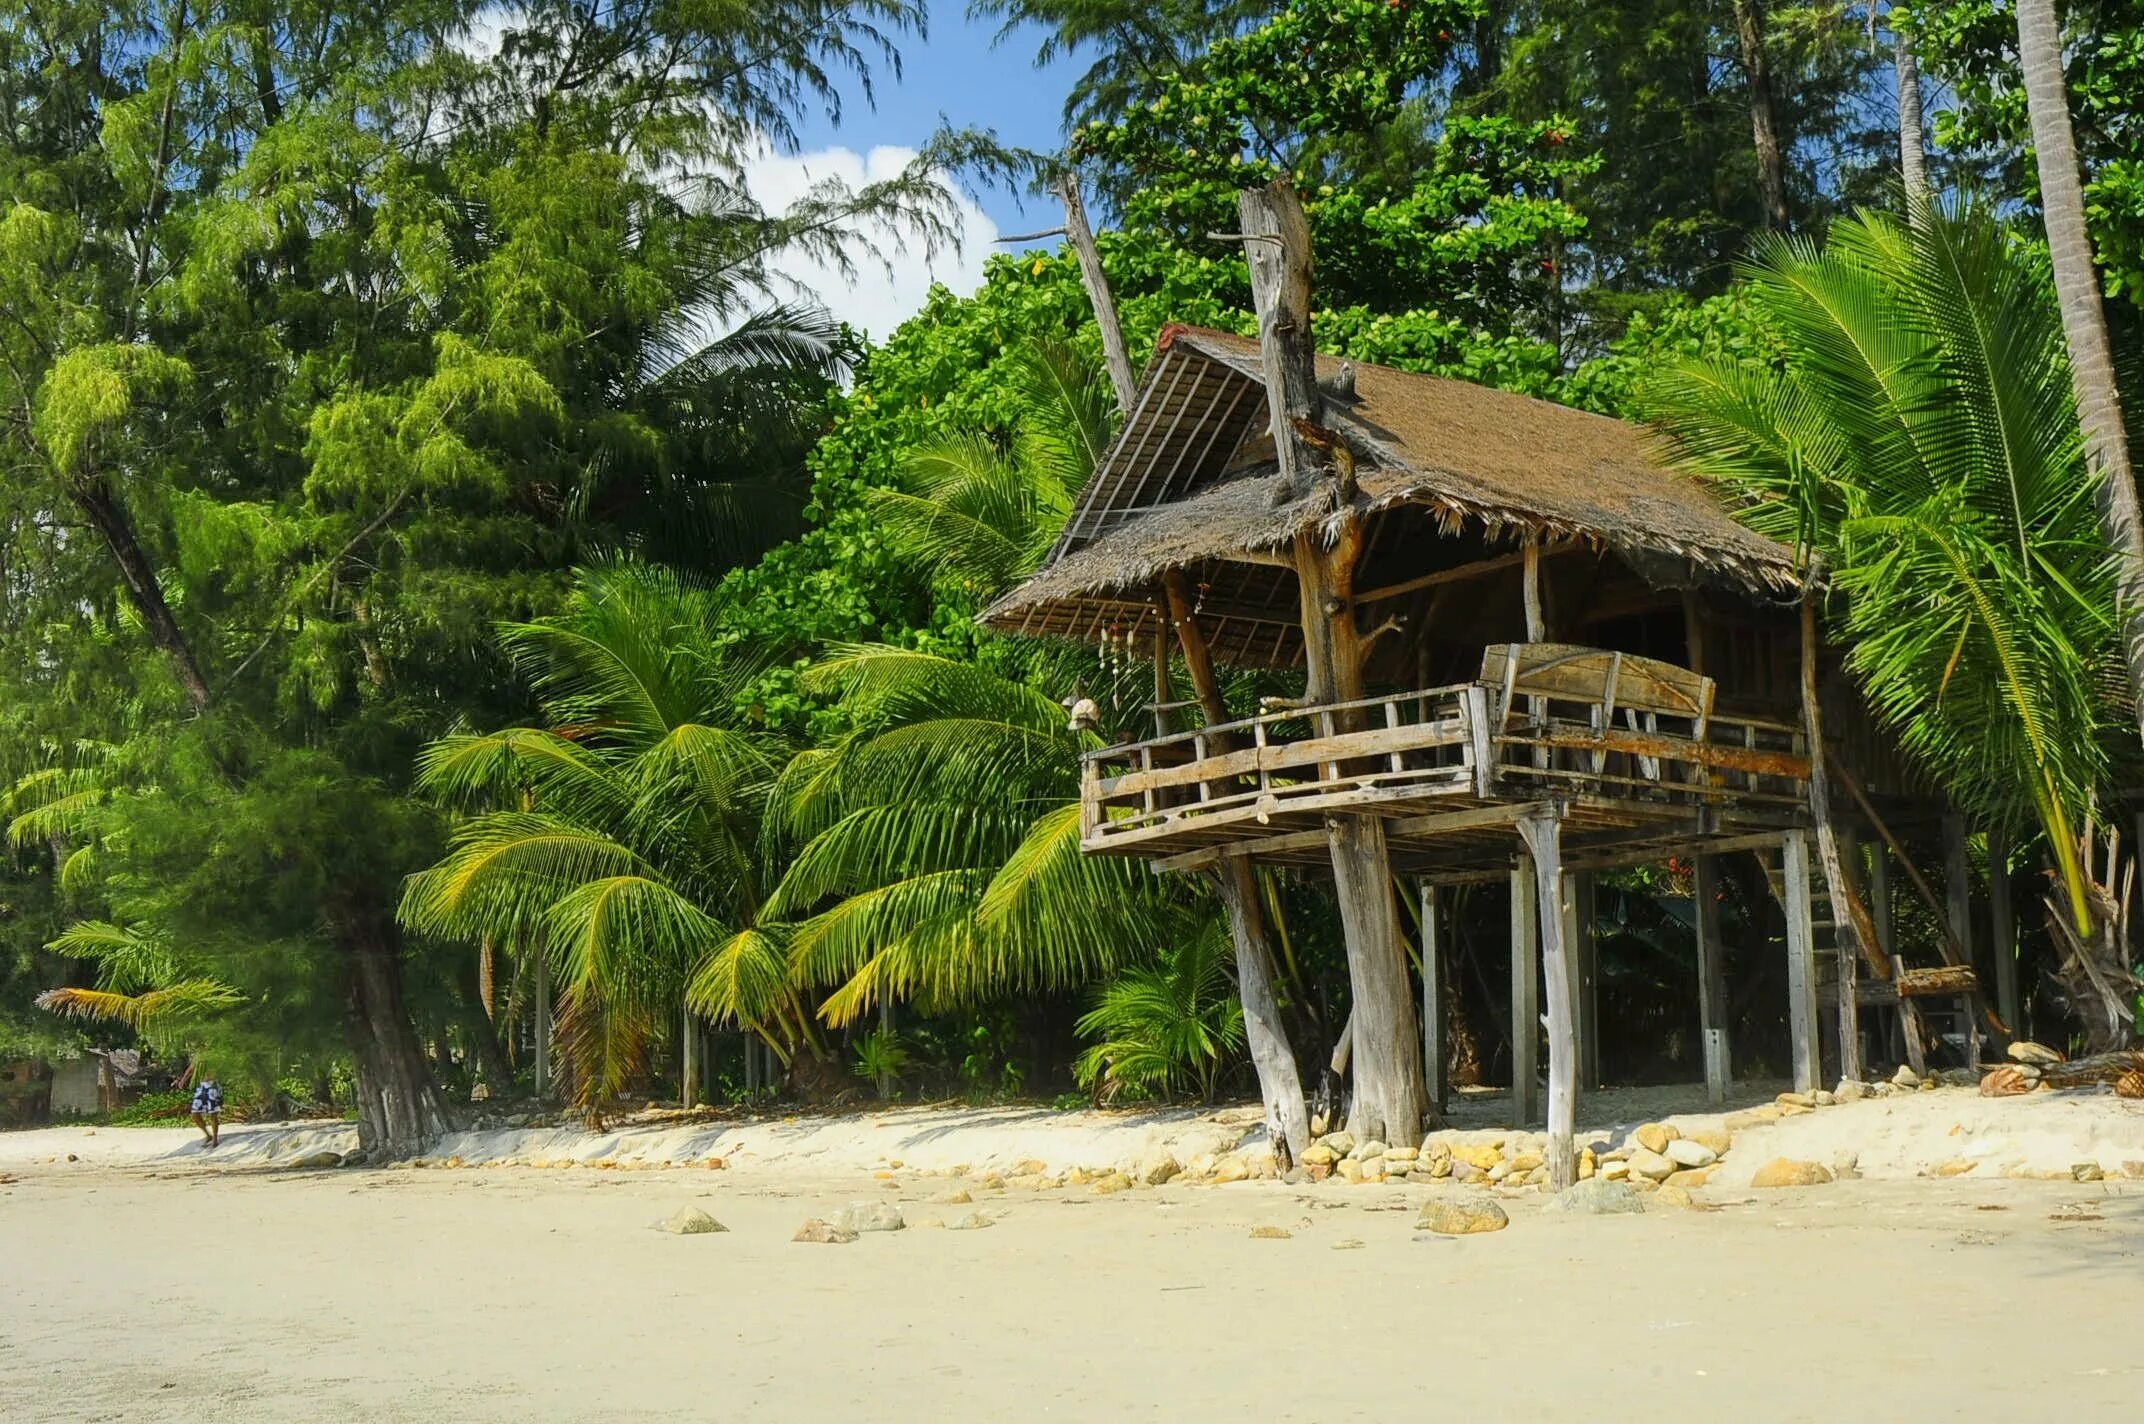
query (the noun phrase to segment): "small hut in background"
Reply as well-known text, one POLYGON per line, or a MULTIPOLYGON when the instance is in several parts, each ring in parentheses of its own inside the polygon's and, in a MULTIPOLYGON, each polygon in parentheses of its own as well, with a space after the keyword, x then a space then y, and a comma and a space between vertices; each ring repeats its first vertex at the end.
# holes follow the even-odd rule
MULTIPOLYGON (((1353 1070, 1349 1128, 1357 1137, 1412 1142, 1443 1100, 1437 890, 1457 882, 1510 882, 1515 1115, 1531 1122, 1541 1107, 1534 1069, 1545 997, 1551 1179, 1572 1180, 1575 1092, 1596 1047, 1587 876, 1602 869, 1687 857, 1696 862, 1700 1001, 1707 1088, 1723 1098, 1731 1072, 1716 901, 1720 856, 1756 853, 1787 912, 1790 1027, 1797 1087, 1818 1085, 1822 1000, 1836 1008, 1838 1066, 1859 1074, 1864 1004, 1902 1005, 1907 1053, 1923 1055, 1915 979, 1892 956, 1886 908, 1867 909, 1857 845, 1896 842, 1875 807, 1927 808, 1861 714, 1817 639, 1807 571, 1789 550, 1739 524, 1707 487, 1667 470, 1641 428, 1502 391, 1312 355, 1307 229, 1286 181, 1243 195, 1244 234, 1261 321, 1258 341, 1182 326, 1165 329, 1123 424, 1044 567, 982 615, 992 628, 1150 654, 1157 672, 1156 737, 1091 755, 1082 791, 1082 847, 1213 876, 1231 916, 1250 1041, 1276 1142, 1300 1153, 1305 1139, 1298 1071, 1275 1008, 1250 866, 1330 866, 1351 973, 1352 1015, 1337 1056, 1353 1070), (1225 706, 1216 666, 1301 669, 1304 696, 1238 718, 1225 706), (1393 890, 1396 875, 1420 890, 1425 928, 1420 1020, 1393 890), (1170 663, 1180 661, 1193 686, 1181 703, 1169 691, 1170 663)), ((1930 985, 1977 1013, 1975 976, 1954 945, 1930 985)))

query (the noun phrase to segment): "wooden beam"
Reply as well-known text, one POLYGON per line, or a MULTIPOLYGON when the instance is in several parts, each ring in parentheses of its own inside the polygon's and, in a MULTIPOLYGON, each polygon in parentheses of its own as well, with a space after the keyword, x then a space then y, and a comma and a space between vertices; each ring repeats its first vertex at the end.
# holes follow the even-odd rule
POLYGON ((1100 333, 1108 373, 1115 392, 1120 413, 1129 414, 1135 402, 1137 387, 1117 310, 1084 205, 1077 176, 1069 170, 1059 176, 1056 187, 1066 212, 1065 234, 1078 260, 1082 276, 1100 333))
POLYGON ((1540 1038, 1538 928, 1539 903, 1535 864, 1530 857, 1520 856, 1509 873, 1511 890, 1511 1039, 1513 1126, 1528 1127, 1540 1116, 1540 1088, 1537 1072, 1540 1038))
POLYGON ((1522 553, 1522 598, 1527 640, 1535 644, 1546 640, 1546 628, 1541 591, 1540 547, 1538 536, 1529 532, 1522 553))
POLYGON ((1575 966, 1576 1028, 1579 1051, 1578 1081, 1581 1092, 1601 1087, 1598 981, 1598 945, 1596 933, 1596 880, 1590 872, 1566 870, 1566 934, 1575 966))
POLYGON ((1719 861, 1715 855, 1698 855, 1692 884, 1695 902, 1693 919, 1697 954, 1702 1049, 1708 1102, 1724 1103, 1732 1080, 1723 949, 1720 936, 1719 891, 1719 861))
POLYGON ((2016 926, 2011 897, 2009 837, 2004 830, 1991 826, 1986 833, 1989 860, 1990 944, 1996 989, 1997 1011, 2014 1038, 2023 1032, 2019 989, 2016 926))
MULTIPOLYGON (((1375 588, 1355 596, 1357 606, 1386 601, 1428 589, 1471 580, 1522 566, 1528 561, 1529 554, 1523 549, 1517 552, 1491 557, 1375 588)), ((1581 550, 1584 546, 1574 541, 1561 541, 1536 549, 1533 558, 1553 557, 1581 550)))
POLYGON ((1574 946, 1567 932, 1571 921, 1570 880, 1561 867, 1560 846, 1561 818, 1540 816, 1521 822, 1519 829, 1533 867, 1539 899, 1549 1046, 1549 1079, 1547 1101, 1547 1161, 1550 1191, 1561 1191, 1576 1182, 1575 1119, 1579 1049, 1574 986, 1574 946))
POLYGON ((1811 871, 1808 838, 1805 832, 1790 832, 1784 840, 1783 895, 1787 926, 1788 979, 1790 1033, 1795 1091, 1813 1093, 1819 1086, 1820 1065, 1818 1032, 1817 977, 1811 903, 1811 871))
POLYGON ((1422 1022, 1426 1083, 1433 1115, 1441 1123, 1448 1100, 1449 1082, 1443 983, 1442 905, 1438 887, 1425 883, 1420 888, 1420 915, 1422 958, 1422 1022))
MULTIPOLYGON (((1816 845, 1835 920, 1834 938, 1868 963, 1878 978, 1892 979, 1895 969, 1877 947, 1873 924, 1846 869, 1839 847, 1823 752, 1825 745, 1818 680, 1820 650, 1817 633, 1817 566, 1813 566, 1801 597, 1799 665, 1801 705, 1805 742, 1809 750, 1808 799, 1816 834, 1816 845)), ((1842 995, 1842 1004, 1852 1006, 1852 994, 1842 995)))
POLYGON ((1294 422, 1317 420, 1320 411, 1311 330, 1312 242, 1306 216, 1290 180, 1283 174, 1264 187, 1243 190, 1239 195, 1239 214, 1259 331, 1261 368, 1280 473, 1293 493, 1305 492, 1319 462, 1294 422))

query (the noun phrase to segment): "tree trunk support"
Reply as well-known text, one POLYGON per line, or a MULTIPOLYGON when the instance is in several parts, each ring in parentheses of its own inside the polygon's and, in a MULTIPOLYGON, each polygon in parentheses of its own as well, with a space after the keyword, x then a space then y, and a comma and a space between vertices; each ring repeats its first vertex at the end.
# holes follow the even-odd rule
POLYGON ((1562 869, 1559 817, 1524 818, 1517 825, 1533 867, 1538 897, 1549 1045, 1549 1079, 1547 1101, 1547 1161, 1550 1191, 1561 1191, 1576 1182, 1575 1127, 1579 1050, 1575 994, 1575 946, 1570 935, 1572 878, 1562 869))
POLYGON ((1701 1038, 1707 1099, 1715 1105, 1725 1102, 1732 1078, 1723 948, 1720 933, 1719 894, 1719 862, 1716 856, 1701 855, 1696 858, 1693 879, 1695 902, 1694 922, 1698 968, 1701 1038))
POLYGON ((1515 862, 1511 875, 1511 1051, 1512 1115, 1514 1127, 1529 1127, 1540 1115, 1540 1089, 1537 1073, 1541 1029, 1539 999, 1538 919, 1539 909, 1535 862, 1529 854, 1515 862))
POLYGON ((1795 1090, 1807 1093, 1818 1089, 1820 1067, 1818 1031, 1817 978, 1811 898, 1812 889, 1808 834, 1797 831, 1788 833, 1784 842, 1784 908, 1786 912, 1790 1035, 1795 1090))
POLYGON ((421 1150, 452 1127, 444 1099, 432 1077, 403 1002, 399 938, 384 912, 345 908, 337 916, 348 961, 350 1009, 348 1036, 357 1067, 359 1148, 373 1158, 405 1156, 421 1150))

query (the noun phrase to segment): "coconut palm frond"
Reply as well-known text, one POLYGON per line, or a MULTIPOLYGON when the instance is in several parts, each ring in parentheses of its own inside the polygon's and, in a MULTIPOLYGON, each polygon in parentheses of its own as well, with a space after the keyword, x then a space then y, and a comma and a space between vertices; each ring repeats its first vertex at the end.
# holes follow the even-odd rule
POLYGON ((693 1010, 716 1022, 728 1021, 748 1026, 765 1022, 779 1006, 789 987, 789 949, 779 930, 752 927, 738 931, 701 962, 686 989, 686 1002, 693 1010))
POLYGON ((45 991, 34 1000, 38 1008, 60 1015, 89 1021, 121 1023, 139 1032, 152 1034, 172 1028, 177 1022, 225 1010, 244 1002, 244 995, 227 984, 208 979, 191 979, 134 994, 98 989, 63 987, 45 991))

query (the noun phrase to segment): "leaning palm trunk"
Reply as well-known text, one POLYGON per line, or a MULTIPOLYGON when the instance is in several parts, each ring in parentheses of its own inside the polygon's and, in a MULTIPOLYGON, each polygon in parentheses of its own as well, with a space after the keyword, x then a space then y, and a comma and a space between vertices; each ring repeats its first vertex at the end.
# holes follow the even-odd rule
POLYGON ((2099 282, 2085 222, 2084 205, 2053 0, 2017 0, 2017 20, 2022 70, 2042 197, 2042 205, 2076 401, 2089 465, 2098 476, 2097 497, 2104 536, 2115 555, 2126 672, 2140 734, 2144 734, 2144 531, 2119 402, 2099 282))
POLYGON ((2102 845, 2088 828, 2080 840, 2078 861, 2085 873, 2087 924, 2079 927, 2070 896, 2058 889, 2048 895, 2048 921, 2059 961, 2051 974, 2084 1037, 2085 1052, 2092 1055, 2108 1054, 2128 1046, 2135 1034, 2135 1004, 2144 983, 2130 966, 2130 905, 2136 867, 2133 857, 2125 859, 2118 835, 2110 830, 2102 845))

